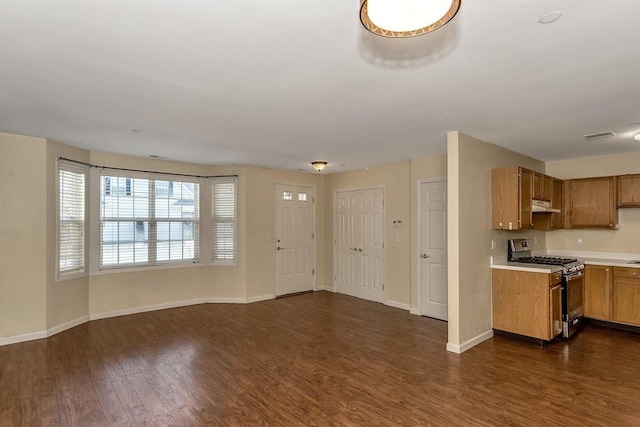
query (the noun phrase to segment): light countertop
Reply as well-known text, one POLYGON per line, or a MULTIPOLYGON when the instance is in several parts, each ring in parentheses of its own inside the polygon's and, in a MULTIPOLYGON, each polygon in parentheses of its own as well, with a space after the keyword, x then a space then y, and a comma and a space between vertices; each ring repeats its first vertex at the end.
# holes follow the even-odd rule
POLYGON ((640 268, 640 264, 628 263, 632 260, 609 259, 603 258, 577 258, 581 261, 586 265, 591 265, 612 266, 619 267, 636 268, 640 268))
MULTIPOLYGON (((542 265, 534 264, 499 261, 495 261, 491 266, 492 269, 498 269, 524 271, 543 273, 553 273, 561 270, 561 266, 542 265)), ((596 265, 618 267, 636 268, 640 269, 640 264, 630 264, 631 259, 621 259, 599 258, 579 257, 578 255, 577 259, 587 265, 596 265)))
POLYGON ((527 263, 505 262, 498 262, 491 265, 492 269, 514 270, 521 271, 525 271, 537 273, 554 273, 562 270, 562 266, 549 265, 531 264, 527 263))

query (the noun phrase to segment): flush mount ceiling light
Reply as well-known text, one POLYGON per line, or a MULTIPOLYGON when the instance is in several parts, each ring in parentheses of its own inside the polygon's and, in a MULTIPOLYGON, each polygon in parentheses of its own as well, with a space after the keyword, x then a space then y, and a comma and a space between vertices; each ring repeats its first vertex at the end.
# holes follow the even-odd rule
POLYGON ((636 141, 640 141, 640 133, 639 133, 635 135, 634 138, 636 141))
POLYGON ((311 163, 311 164, 316 171, 320 172, 326 168, 327 162, 323 161, 315 161, 311 163))
POLYGON ((394 38, 402 38, 413 37, 425 34, 440 28, 452 19, 460 8, 461 0, 361 0, 360 19, 364 27, 371 32, 377 35, 394 38))
POLYGON ((563 14, 559 11, 554 11, 546 13, 539 18, 539 22, 542 24, 548 24, 557 21, 562 15, 563 14))

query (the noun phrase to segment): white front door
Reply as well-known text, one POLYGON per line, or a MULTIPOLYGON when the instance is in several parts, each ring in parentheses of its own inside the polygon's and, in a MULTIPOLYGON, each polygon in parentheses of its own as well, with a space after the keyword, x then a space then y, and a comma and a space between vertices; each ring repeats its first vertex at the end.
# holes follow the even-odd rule
POLYGON ((276 184, 276 296, 313 290, 314 277, 314 231, 313 217, 314 195, 313 187, 294 185, 276 184))
POLYGON ((447 252, 446 195, 446 181, 439 181, 435 182, 424 182, 420 184, 420 219, 419 236, 420 252, 419 257, 421 300, 421 314, 443 320, 448 320, 447 252))
POLYGON ((383 189, 363 190, 339 192, 336 195, 335 284, 337 292, 377 302, 384 302, 384 294, 383 195, 383 189))

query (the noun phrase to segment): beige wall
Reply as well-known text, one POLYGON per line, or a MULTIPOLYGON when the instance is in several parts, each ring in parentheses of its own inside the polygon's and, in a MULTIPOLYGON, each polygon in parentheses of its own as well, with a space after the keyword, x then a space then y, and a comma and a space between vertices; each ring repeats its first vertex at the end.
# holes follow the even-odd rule
POLYGON ((46 289, 47 297, 47 329, 48 329, 89 316, 89 275, 83 277, 65 281, 56 282, 57 268, 57 213, 57 158, 62 157, 83 162, 89 162, 89 152, 55 142, 47 141, 47 151, 46 189, 47 199, 47 285, 46 289))
POLYGON ((42 139, 5 134, 0 134, 0 328, 0 339, 14 336, 41 332, 47 330, 47 295, 46 291, 47 275, 47 196, 45 183, 47 179, 47 153, 46 140, 42 139))
MULTIPOLYGON (((629 253, 640 254, 640 209, 623 208, 618 210, 619 218, 619 230, 560 230, 547 233, 546 241, 548 249, 556 249, 582 251, 629 253), (577 243, 581 237, 583 244, 577 243)), ((608 176, 640 173, 640 153, 627 153, 619 155, 548 162, 546 164, 546 174, 562 179, 608 176)))
MULTIPOLYGON (((238 261, 236 266, 204 266, 159 270, 95 274, 90 277, 90 311, 93 315, 130 310, 140 307, 168 304, 203 299, 217 301, 232 300, 241 301, 273 296, 275 292, 276 276, 274 251, 275 235, 275 183, 280 182, 316 186, 316 209, 321 213, 324 206, 323 200, 324 176, 315 174, 292 172, 252 166, 207 166, 129 157, 102 153, 91 153, 91 163, 105 166, 200 175, 238 175, 238 261)), ((324 223, 321 218, 316 221, 317 268, 318 274, 316 278, 318 287, 324 285, 323 267, 324 223)), ((97 219, 94 214, 92 253, 97 253, 97 219)), ((201 211, 201 220, 208 212, 201 211)))
MULTIPOLYGON (((326 238, 328 242, 333 242, 334 212, 333 200, 336 191, 384 187, 385 211, 385 296, 388 303, 409 307, 411 303, 411 257, 410 253, 411 235, 411 162, 404 162, 395 164, 348 172, 327 175, 325 179, 325 199, 329 202, 325 204, 324 215, 326 227, 326 238), (402 228, 393 228, 392 222, 397 219, 402 221, 402 228), (395 238, 396 234, 400 238, 398 243, 395 238)), ((328 279, 326 284, 333 287, 333 245, 327 244, 325 248, 325 275, 328 279)))
POLYGON ((449 329, 449 344, 453 346, 461 346, 492 329, 491 309, 491 279, 490 256, 506 255, 506 239, 518 236, 527 236, 538 239, 537 247, 544 248, 545 233, 537 231, 520 233, 514 232, 502 232, 491 229, 491 169, 512 166, 520 166, 544 173, 544 163, 528 157, 456 132, 450 132, 448 136, 447 172, 448 178, 448 231, 449 329), (491 249, 491 240, 496 241, 496 250, 491 249))
POLYGON ((411 308, 414 314, 419 307, 418 294, 418 287, 420 284, 417 274, 417 264, 419 261, 419 244, 418 213, 419 208, 418 204, 418 193, 420 189, 418 182, 422 180, 434 178, 442 178, 447 179, 447 154, 438 155, 414 159, 411 160, 411 223, 412 227, 411 238, 411 308))
MULTIPOLYGON (((94 255, 99 253, 99 211, 92 208, 90 226, 90 248, 92 271, 89 293, 89 312, 95 317, 118 311, 129 311, 142 307, 173 304, 203 299, 212 296, 213 291, 220 290, 226 298, 244 298, 246 294, 244 282, 239 280, 242 276, 241 267, 210 267, 202 266, 167 269, 157 269, 142 271, 112 272, 97 272, 98 258, 94 255), (219 290, 212 279, 212 271, 218 268, 224 269, 223 276, 231 276, 233 283, 226 279, 219 290)), ((211 172, 209 166, 125 156, 98 152, 90 152, 90 164, 109 167, 206 176, 211 172)), ((99 180, 94 167, 92 177, 91 206, 98 206, 99 180)), ((201 217, 207 213, 201 211, 201 217)))
POLYGON ((325 204, 324 189, 324 174, 295 172, 259 167, 244 167, 243 171, 247 181, 246 195, 247 201, 246 221, 247 271, 247 278, 248 298, 275 294, 276 282, 275 246, 276 242, 275 202, 276 198, 275 189, 277 183, 302 185, 315 187, 315 216, 316 286, 321 288, 325 286, 324 261, 325 223, 322 215, 325 204), (266 239, 268 234, 272 240, 266 239))

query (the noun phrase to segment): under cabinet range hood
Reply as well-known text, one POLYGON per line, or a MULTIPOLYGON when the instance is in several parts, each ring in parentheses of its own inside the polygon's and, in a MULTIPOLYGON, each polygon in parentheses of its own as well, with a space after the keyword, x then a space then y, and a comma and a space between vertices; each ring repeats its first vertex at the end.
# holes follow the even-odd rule
POLYGON ((533 199, 532 202, 532 212, 535 213, 561 213, 560 209, 551 208, 551 203, 549 202, 550 201, 533 199))

